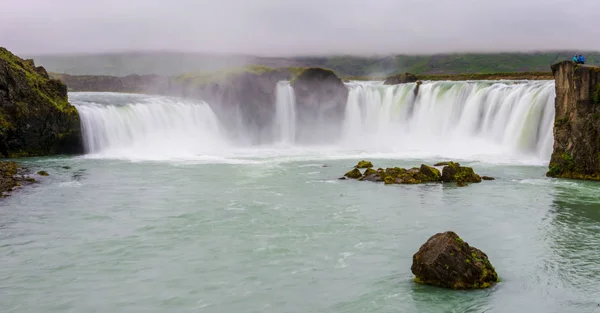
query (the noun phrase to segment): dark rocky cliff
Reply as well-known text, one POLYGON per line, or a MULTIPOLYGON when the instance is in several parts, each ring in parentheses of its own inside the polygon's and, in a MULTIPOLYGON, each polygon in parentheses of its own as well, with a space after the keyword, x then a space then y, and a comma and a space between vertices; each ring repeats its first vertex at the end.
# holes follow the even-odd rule
POLYGON ((297 140, 314 143, 323 142, 331 142, 332 139, 338 139, 342 124, 344 113, 349 92, 343 82, 333 71, 319 68, 309 68, 300 73, 298 77, 292 81, 296 99, 297 122, 301 131, 297 136, 297 140))
POLYGON ((34 156, 65 153, 82 153, 81 134, 79 116, 76 109, 67 101, 67 87, 59 80, 50 78, 44 67, 36 67, 33 60, 24 60, 14 55, 4 48, 0 47, 0 154, 5 157, 34 156))
POLYGON ((554 177, 593 180, 600 180, 600 67, 584 65, 578 65, 570 61, 563 61, 552 66, 556 87, 554 137, 554 147, 547 176, 554 177))

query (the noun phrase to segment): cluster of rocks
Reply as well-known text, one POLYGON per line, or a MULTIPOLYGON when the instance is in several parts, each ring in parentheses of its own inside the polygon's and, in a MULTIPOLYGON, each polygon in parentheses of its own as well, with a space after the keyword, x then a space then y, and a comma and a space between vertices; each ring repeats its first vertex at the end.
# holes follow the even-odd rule
MULTIPOLYGON (((13 162, 0 162, 0 197, 5 197, 9 195, 8 193, 26 184, 31 184, 36 182, 36 180, 28 175, 30 174, 29 170, 13 162)), ((49 174, 45 171, 39 171, 37 174, 41 176, 48 176, 49 174)))
POLYGON ((494 178, 486 176, 482 177, 475 173, 471 167, 465 167, 455 162, 443 162, 430 166, 423 164, 418 168, 416 167, 408 169, 398 167, 382 169, 384 168, 373 169, 373 164, 369 161, 362 160, 350 171, 345 174, 341 179, 355 179, 362 181, 383 182, 386 184, 413 184, 437 182, 449 183, 453 182, 460 187, 466 186, 470 183, 478 183, 484 180, 493 180, 494 178), (443 166, 441 173, 435 166, 443 166), (364 172, 360 171, 364 168, 364 172))

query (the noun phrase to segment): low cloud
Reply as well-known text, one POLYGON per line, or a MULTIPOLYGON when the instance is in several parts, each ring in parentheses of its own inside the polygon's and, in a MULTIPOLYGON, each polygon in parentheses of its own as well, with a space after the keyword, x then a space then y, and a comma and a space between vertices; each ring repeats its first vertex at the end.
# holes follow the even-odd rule
POLYGON ((341 54, 361 54, 424 53, 556 50, 600 50, 600 30, 596 13, 600 11, 600 0, 581 0, 576 2, 563 0, 513 0, 493 1, 471 0, 308 0, 300 1, 278 0, 226 0, 212 1, 172 0, 116 0, 94 1, 70 0, 22 0, 3 3, 0 15, 0 44, 18 53, 29 54, 114 52, 147 50, 234 53, 273 56, 341 54))

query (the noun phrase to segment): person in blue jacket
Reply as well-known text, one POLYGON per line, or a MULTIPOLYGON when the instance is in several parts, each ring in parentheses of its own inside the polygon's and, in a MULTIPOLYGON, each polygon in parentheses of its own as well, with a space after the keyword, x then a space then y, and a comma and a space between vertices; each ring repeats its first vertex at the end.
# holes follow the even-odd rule
POLYGON ((579 56, 575 55, 572 60, 574 62, 577 64, 579 63, 578 57, 579 56))
POLYGON ((578 63, 581 64, 585 64, 585 57, 584 59, 583 55, 579 55, 578 58, 578 63))

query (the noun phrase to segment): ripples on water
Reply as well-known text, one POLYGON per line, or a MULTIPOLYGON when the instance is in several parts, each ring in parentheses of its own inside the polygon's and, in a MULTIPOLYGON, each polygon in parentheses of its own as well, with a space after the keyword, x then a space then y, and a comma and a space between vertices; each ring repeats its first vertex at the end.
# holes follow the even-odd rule
MULTIPOLYGON (((0 306, 3 312, 336 312, 599 312, 600 242, 599 194, 595 183, 560 181, 544 178, 544 167, 474 164, 477 171, 499 179, 463 188, 439 185, 395 186, 335 180, 356 160, 326 160, 327 168, 319 160, 248 164, 201 164, 110 161, 79 158, 28 160, 28 165, 48 169, 51 175, 32 188, 25 189, 1 202, 0 210, 0 306), (410 269, 412 255, 431 234, 451 228, 470 243, 488 253, 503 281, 493 289, 470 292, 452 291, 413 284, 410 269)), ((380 160, 376 164, 410 166, 413 161, 380 160)))

